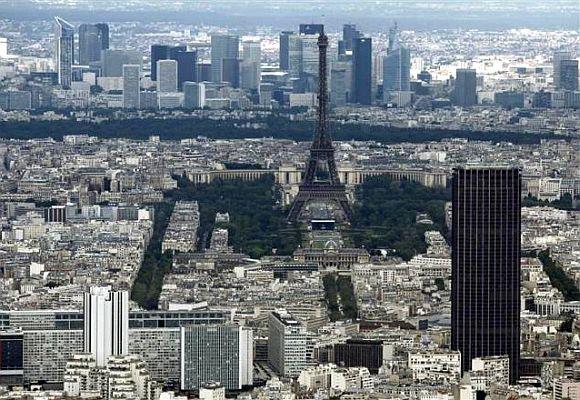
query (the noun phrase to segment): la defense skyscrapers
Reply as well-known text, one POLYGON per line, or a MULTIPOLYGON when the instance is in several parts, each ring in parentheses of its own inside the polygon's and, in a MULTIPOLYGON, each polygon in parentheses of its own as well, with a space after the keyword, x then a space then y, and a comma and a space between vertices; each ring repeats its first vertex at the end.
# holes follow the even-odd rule
POLYGON ((516 383, 520 358, 520 267, 521 179, 519 169, 512 167, 465 167, 454 169, 452 184, 452 326, 451 349, 461 351, 462 372, 471 370, 472 359, 479 357, 508 355, 510 364, 510 383, 516 383))
POLYGON ((74 26, 63 19, 59 17, 55 17, 55 24, 54 29, 55 33, 54 42, 55 47, 54 56, 54 60, 58 78, 58 83, 65 88, 69 88, 72 81, 72 67, 74 60, 74 26))

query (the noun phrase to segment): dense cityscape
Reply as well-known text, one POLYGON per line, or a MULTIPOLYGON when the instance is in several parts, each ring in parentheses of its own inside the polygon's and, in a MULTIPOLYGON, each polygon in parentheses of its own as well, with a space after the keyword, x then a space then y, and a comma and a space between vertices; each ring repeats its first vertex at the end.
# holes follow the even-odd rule
POLYGON ((13 0, 0 8, 0 399, 273 400, 580 400, 580 116, 578 3, 564 0, 531 5, 519 0, 467 2, 373 2, 247 1, 241 6, 227 0, 190 2, 13 0))

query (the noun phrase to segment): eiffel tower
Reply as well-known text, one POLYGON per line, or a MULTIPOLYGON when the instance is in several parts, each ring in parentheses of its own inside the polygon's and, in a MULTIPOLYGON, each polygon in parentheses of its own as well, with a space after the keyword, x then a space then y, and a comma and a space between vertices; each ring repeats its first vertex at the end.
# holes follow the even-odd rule
POLYGON ((317 202, 329 204, 334 203, 341 212, 343 220, 349 221, 353 215, 346 194, 345 186, 340 182, 334 156, 335 150, 332 143, 332 139, 329 131, 328 114, 327 69, 327 57, 328 37, 322 32, 318 37, 319 59, 318 110, 316 130, 310 150, 310 154, 303 181, 299 187, 299 191, 288 214, 288 222, 295 222, 299 220, 308 203, 317 202), (326 166, 327 177, 318 180, 317 173, 319 165, 326 166))

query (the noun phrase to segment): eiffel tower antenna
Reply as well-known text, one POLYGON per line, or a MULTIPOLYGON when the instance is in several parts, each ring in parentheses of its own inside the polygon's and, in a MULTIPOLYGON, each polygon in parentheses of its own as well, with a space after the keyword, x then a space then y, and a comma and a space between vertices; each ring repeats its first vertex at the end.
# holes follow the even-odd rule
POLYGON ((349 221, 353 215, 346 194, 345 186, 340 182, 335 160, 335 152, 329 130, 328 111, 327 64, 328 37, 322 31, 318 38, 319 58, 319 73, 318 96, 317 124, 303 181, 299 188, 299 191, 290 210, 288 217, 288 222, 297 222, 309 202, 335 203, 340 211, 344 220, 349 221), (315 179, 319 163, 324 163, 327 168, 329 179, 322 181, 315 179))

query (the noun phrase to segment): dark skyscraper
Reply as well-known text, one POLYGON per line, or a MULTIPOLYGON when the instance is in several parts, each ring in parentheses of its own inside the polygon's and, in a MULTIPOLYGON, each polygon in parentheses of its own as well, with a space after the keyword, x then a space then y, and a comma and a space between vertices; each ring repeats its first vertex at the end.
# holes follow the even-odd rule
POLYGON ((237 88, 239 87, 240 79, 240 60, 236 58, 223 58, 222 61, 222 81, 229 82, 232 87, 237 88))
POLYGON ((191 82, 195 82, 197 78, 196 70, 197 62, 197 53, 194 51, 175 51, 170 58, 178 62, 178 89, 182 91, 183 83, 188 81, 191 82))
POLYGON ((510 364, 510 383, 517 381, 520 355, 520 239, 521 176, 518 169, 509 167, 467 167, 454 170, 452 185, 452 328, 451 349, 461 351, 462 371, 470 371, 472 359, 478 357, 508 355, 510 364))
POLYGON ((477 95, 476 91, 477 83, 476 71, 473 69, 457 69, 456 74, 454 97, 454 101, 457 106, 464 107, 470 107, 477 104, 477 95))
POLYGON ((211 56, 212 82, 223 82, 223 70, 222 61, 225 59, 235 59, 239 58, 239 37, 234 35, 221 34, 211 35, 211 56))
POLYGON ((151 48, 151 58, 150 56, 151 62, 150 66, 151 74, 151 80, 156 82, 157 78, 157 61, 167 59, 169 58, 169 50, 170 46, 164 45, 152 45, 151 48))
POLYGON ((362 37, 361 32, 356 29, 356 25, 352 24, 344 24, 343 27, 343 42, 344 50, 346 51, 350 50, 354 50, 354 41, 362 37))
POLYGON ((157 79, 157 61, 169 59, 177 61, 178 65, 178 87, 180 91, 185 81, 196 81, 196 75, 197 53, 194 51, 187 51, 187 46, 151 45, 151 80, 156 81, 157 79))
POLYGON ((285 71, 289 69, 289 37, 295 33, 292 31, 284 31, 280 33, 279 41, 280 39, 279 49, 280 69, 285 71))
POLYGON ((560 89, 565 90, 574 91, 578 90, 578 60, 561 60, 559 64, 559 84, 560 89))
POLYGON ((353 102, 365 105, 370 105, 372 102, 371 88, 372 62, 372 42, 371 38, 358 38, 353 40, 353 102))
POLYGON ((101 61, 101 54, 102 50, 107 50, 109 47, 109 28, 107 24, 102 23, 100 24, 83 24, 79 26, 79 63, 82 65, 87 65, 93 62, 101 61))

